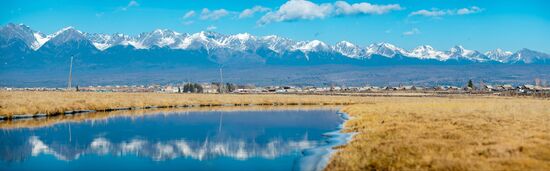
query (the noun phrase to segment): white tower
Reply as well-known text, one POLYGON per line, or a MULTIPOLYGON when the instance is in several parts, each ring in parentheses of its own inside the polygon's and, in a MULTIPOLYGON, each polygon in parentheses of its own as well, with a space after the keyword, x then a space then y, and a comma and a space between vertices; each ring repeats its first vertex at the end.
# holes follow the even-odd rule
POLYGON ((73 56, 71 56, 70 65, 69 75, 68 79, 68 83, 67 90, 70 90, 71 89, 72 77, 72 70, 73 60, 73 56))
POLYGON ((220 93, 222 94, 224 93, 224 89, 223 76, 223 65, 221 66, 219 72, 220 70, 220 93))

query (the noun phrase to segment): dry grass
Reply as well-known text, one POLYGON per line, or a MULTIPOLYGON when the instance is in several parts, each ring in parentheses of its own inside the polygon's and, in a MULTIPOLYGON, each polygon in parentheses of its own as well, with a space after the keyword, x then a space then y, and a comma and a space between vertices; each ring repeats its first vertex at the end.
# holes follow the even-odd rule
POLYGON ((58 113, 73 110, 101 110, 113 108, 130 107, 161 106, 194 105, 246 104, 270 105, 274 104, 285 105, 310 104, 351 104, 368 102, 370 98, 360 97, 330 96, 312 95, 265 95, 211 94, 171 94, 149 93, 102 93, 80 92, 18 92, 0 91, 0 115, 27 114, 45 113, 46 114, 58 113))
POLYGON ((354 131, 358 133, 348 145, 339 147, 340 151, 335 154, 326 170, 550 170, 550 100, 525 99, 477 98, 377 98, 376 103, 371 105, 353 105, 342 108, 354 118, 345 123, 346 131, 354 131))

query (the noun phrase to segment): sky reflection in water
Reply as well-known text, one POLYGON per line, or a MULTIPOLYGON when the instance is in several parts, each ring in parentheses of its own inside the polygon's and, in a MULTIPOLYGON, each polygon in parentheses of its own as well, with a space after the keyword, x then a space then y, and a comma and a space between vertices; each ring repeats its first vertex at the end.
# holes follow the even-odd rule
POLYGON ((291 110, 285 111, 186 112, 163 115, 152 115, 136 117, 128 117, 114 118, 103 121, 88 121, 76 123, 64 123, 42 128, 30 129, 4 129, 0 134, 0 170, 98 170, 116 170, 121 169, 154 170, 158 169, 167 170, 288 170, 297 169, 303 150, 325 145, 327 140, 322 134, 335 130, 342 121, 335 110, 309 110, 305 111, 291 110))

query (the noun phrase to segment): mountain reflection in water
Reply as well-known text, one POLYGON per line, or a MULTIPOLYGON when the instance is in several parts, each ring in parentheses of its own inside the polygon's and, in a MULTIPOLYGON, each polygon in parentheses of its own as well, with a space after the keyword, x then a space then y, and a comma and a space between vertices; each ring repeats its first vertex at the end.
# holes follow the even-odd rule
POLYGON ((192 112, 155 115, 127 118, 114 118, 101 121, 86 121, 75 123, 66 123, 37 128, 4 129, 0 134, 0 170, 41 169, 35 165, 42 162, 57 163, 53 170, 67 170, 89 167, 99 169, 112 166, 101 166, 113 159, 117 159, 116 168, 127 168, 135 163, 136 157, 141 161, 148 160, 153 162, 140 162, 140 168, 146 171, 150 168, 165 169, 172 169, 179 164, 189 166, 187 170, 238 170, 238 168, 225 168, 220 166, 238 163, 244 165, 239 169, 248 170, 266 169, 271 170, 287 170, 296 168, 295 164, 303 156, 302 151, 328 144, 324 133, 336 130, 342 120, 334 110, 311 110, 305 111, 291 110, 289 111, 252 111, 218 112, 192 112), (167 161, 174 161, 177 163, 168 165, 167 161), (211 163, 222 163, 213 167, 211 163))
POLYGON ((244 160, 254 157, 259 157, 268 159, 272 159, 282 155, 286 155, 298 152, 314 147, 318 143, 315 141, 308 141, 306 136, 301 141, 285 140, 281 138, 271 140, 265 145, 252 142, 248 143, 243 140, 219 140, 213 141, 208 139, 201 142, 190 142, 182 139, 163 142, 148 142, 147 140, 135 139, 118 143, 113 143, 104 138, 96 138, 87 146, 82 149, 75 148, 73 149, 56 149, 47 145, 36 136, 31 136, 28 142, 32 149, 31 153, 33 157, 42 154, 47 154, 55 156, 58 160, 74 160, 83 155, 88 154, 96 154, 101 155, 112 154, 117 156, 132 155, 136 155, 150 158, 156 161, 161 161, 181 157, 186 157, 198 160, 203 160, 220 156, 225 157, 229 157, 238 160, 244 160))

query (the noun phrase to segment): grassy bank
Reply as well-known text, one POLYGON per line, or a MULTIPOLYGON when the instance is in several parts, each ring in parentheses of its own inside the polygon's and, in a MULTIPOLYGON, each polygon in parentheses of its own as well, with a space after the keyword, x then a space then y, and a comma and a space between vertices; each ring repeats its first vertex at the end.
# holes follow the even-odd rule
POLYGON ((266 94, 262 95, 214 94, 172 94, 150 93, 103 93, 81 92, 44 92, 0 91, 0 115, 8 116, 16 114, 31 114, 42 113, 47 114, 60 113, 73 110, 102 110, 115 108, 134 107, 159 106, 196 105, 222 105, 226 104, 285 105, 316 104, 333 105, 367 103, 373 98, 361 97, 329 96, 315 95, 284 95, 266 94))
POLYGON ((354 118, 345 123, 346 131, 354 131, 358 133, 349 144, 339 147, 340 151, 335 154, 326 170, 550 170, 550 101, 530 99, 474 98, 459 99, 447 98, 397 98, 389 99, 379 98, 373 105, 350 105, 342 109, 354 118))

